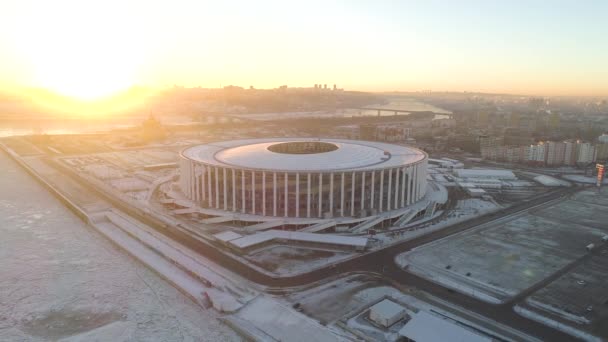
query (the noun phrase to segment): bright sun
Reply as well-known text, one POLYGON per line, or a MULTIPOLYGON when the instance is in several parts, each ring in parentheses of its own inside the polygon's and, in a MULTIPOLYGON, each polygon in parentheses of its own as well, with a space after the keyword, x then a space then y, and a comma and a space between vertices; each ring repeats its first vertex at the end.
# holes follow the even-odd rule
POLYGON ((40 9, 27 14, 33 19, 21 35, 21 49, 30 70, 33 85, 76 99, 88 101, 106 98, 124 90, 136 83, 136 75, 143 58, 142 44, 137 34, 137 30, 129 20, 128 15, 115 6, 102 5, 92 6, 86 1, 49 1, 47 11, 40 9))

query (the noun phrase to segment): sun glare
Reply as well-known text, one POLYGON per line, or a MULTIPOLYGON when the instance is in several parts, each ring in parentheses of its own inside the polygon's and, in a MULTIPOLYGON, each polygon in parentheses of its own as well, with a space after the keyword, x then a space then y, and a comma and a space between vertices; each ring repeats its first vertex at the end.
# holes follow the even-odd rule
POLYGON ((27 26, 19 39, 24 60, 30 65, 32 84, 37 87, 82 101, 91 101, 106 98, 125 90, 136 83, 137 70, 141 63, 143 55, 142 46, 133 24, 125 17, 117 17, 111 6, 99 6, 93 7, 69 1, 49 2, 49 11, 60 16, 52 15, 42 10, 31 13, 33 25, 27 26))

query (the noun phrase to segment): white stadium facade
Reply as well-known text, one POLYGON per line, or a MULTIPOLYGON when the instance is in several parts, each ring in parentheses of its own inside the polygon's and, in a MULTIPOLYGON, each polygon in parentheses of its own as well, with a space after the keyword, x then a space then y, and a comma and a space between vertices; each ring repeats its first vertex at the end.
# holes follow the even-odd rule
POLYGON ((256 217, 261 221, 274 219, 315 221, 331 219, 336 220, 361 219, 405 210, 424 197, 427 189, 427 154, 415 148, 377 142, 334 139, 304 138, 271 138, 227 141, 194 146, 181 151, 179 185, 185 196, 203 210, 228 215, 232 217, 256 217))

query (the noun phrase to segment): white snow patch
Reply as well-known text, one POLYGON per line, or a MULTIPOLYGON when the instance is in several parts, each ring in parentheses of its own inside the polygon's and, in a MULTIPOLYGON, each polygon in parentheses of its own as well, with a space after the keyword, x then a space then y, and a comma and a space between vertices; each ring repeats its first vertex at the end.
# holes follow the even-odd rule
POLYGON ((541 323, 545 325, 549 326, 573 336, 590 342, 601 342, 604 340, 593 335, 575 328, 571 326, 561 323, 542 315, 520 306, 516 305, 513 310, 522 316, 541 323))
POLYGON ((552 177, 544 175, 541 175, 534 177, 534 180, 539 183, 545 186, 552 186, 550 187, 559 186, 568 186, 572 185, 569 182, 565 181, 552 177))
POLYGON ((317 322, 306 316, 265 296, 259 296, 238 312, 235 316, 250 323, 263 332, 278 341, 292 341, 297 342, 322 341, 337 341, 341 340, 327 328, 321 325, 317 322))

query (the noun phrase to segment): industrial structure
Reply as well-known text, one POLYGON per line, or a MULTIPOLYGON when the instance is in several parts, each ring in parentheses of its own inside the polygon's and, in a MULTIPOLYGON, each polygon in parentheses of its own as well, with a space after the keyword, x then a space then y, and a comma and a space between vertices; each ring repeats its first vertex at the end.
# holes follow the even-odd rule
POLYGON ((200 207, 228 213, 233 217, 240 215, 254 215, 264 217, 280 217, 284 219, 314 219, 361 218, 404 209, 423 198, 426 192, 427 154, 414 148, 376 142, 333 139, 305 138, 276 138, 229 141, 194 146, 182 150, 180 164, 180 187, 185 196, 200 207))

